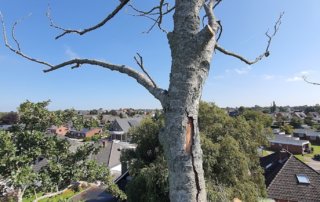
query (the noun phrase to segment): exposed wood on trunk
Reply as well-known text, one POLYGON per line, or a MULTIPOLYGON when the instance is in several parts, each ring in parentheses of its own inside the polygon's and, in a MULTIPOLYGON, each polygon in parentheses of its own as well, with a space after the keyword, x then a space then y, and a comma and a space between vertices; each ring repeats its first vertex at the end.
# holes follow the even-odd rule
POLYGON ((194 134, 194 130, 193 121, 192 117, 188 117, 188 121, 186 131, 186 135, 185 140, 186 138, 185 148, 185 152, 190 155, 191 153, 192 142, 194 134))

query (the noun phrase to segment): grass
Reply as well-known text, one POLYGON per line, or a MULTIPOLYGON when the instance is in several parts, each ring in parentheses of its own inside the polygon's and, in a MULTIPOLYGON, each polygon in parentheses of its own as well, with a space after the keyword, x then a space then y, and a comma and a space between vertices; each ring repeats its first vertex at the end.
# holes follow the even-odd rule
POLYGON ((263 157, 267 156, 275 152, 267 150, 263 149, 265 150, 262 150, 262 155, 261 153, 262 157, 263 157))
POLYGON ((301 154, 297 155, 293 155, 296 157, 300 160, 304 162, 305 162, 307 161, 305 157, 312 158, 314 158, 312 157, 316 154, 320 154, 320 146, 318 145, 311 145, 311 148, 312 146, 314 150, 313 153, 309 154, 305 154, 303 155, 301 154))
MULTIPOLYGON (((61 194, 50 198, 46 198, 39 201, 40 202, 59 202, 70 199, 70 198, 76 194, 81 193, 79 192, 84 191, 81 189, 78 191, 77 192, 71 189, 69 189, 67 190, 61 194)), ((24 198, 23 201, 24 202, 32 202, 35 198, 35 196, 33 195, 28 198, 24 198)), ((38 193, 37 196, 39 197, 43 195, 43 193, 38 193)))

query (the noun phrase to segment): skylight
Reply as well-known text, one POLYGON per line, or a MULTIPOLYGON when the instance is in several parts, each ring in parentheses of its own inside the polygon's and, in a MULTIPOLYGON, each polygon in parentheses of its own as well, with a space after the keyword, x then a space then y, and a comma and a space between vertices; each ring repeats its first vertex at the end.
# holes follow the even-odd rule
POLYGON ((305 175, 303 174, 296 174, 297 179, 299 184, 310 184, 309 178, 305 175))
POLYGON ((272 163, 270 163, 264 168, 266 169, 270 168, 272 165, 272 163))

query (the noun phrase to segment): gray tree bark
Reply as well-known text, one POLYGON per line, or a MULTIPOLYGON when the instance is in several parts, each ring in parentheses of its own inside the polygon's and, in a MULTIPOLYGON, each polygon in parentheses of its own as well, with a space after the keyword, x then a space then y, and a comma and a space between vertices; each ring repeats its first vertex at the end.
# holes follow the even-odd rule
POLYGON ((202 149, 201 151, 198 123, 198 108, 203 86, 208 74, 215 44, 215 33, 211 27, 207 26, 200 31, 200 22, 199 13, 204 2, 203 0, 189 1, 177 0, 174 15, 174 31, 168 34, 168 38, 171 50, 172 64, 170 78, 170 84, 166 98, 163 104, 165 119, 165 127, 160 135, 160 141, 164 149, 168 164, 169 172, 170 200, 173 202, 206 201, 206 195, 204 175, 202 164, 202 149))

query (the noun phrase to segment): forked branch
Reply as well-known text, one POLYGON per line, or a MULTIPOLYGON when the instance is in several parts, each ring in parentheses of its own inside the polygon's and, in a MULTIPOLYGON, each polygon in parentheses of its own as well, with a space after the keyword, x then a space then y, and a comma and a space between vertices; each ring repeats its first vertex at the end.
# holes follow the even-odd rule
POLYGON ((12 36, 17 46, 17 49, 13 48, 9 43, 8 41, 6 32, 5 25, 2 13, 0 11, 0 18, 2 26, 3 36, 3 37, 5 44, 6 47, 13 52, 31 61, 41 64, 51 67, 53 66, 44 61, 39 60, 31 57, 27 55, 22 52, 21 51, 20 45, 15 36, 15 28, 19 21, 16 21, 13 26, 11 32, 12 30, 12 36))
POLYGON ((97 24, 91 27, 80 30, 72 29, 66 29, 62 27, 55 24, 51 16, 50 6, 48 9, 47 16, 48 17, 50 22, 50 26, 60 30, 63 32, 54 39, 58 39, 67 34, 73 33, 76 34, 82 35, 88 32, 92 31, 101 27, 114 17, 130 0, 120 0, 121 3, 110 13, 107 17, 97 24))
POLYGON ((144 67, 143 60, 142 56, 138 53, 137 52, 137 56, 140 58, 138 58, 135 56, 134 58, 136 62, 141 69, 144 73, 149 79, 152 83, 154 86, 155 87, 157 87, 156 83, 155 83, 151 77, 145 69, 144 67))
POLYGON ((134 14, 134 16, 138 16, 147 18, 152 21, 153 21, 153 23, 150 28, 146 31, 143 33, 148 33, 156 26, 158 26, 159 29, 164 32, 167 33, 167 31, 162 27, 163 17, 168 14, 172 12, 175 8, 174 6, 172 7, 170 7, 169 3, 164 0, 160 0, 159 5, 154 7, 149 10, 146 11, 142 11, 131 4, 128 5, 138 14, 134 14))
POLYGON ((229 51, 223 48, 218 44, 216 44, 215 49, 227 55, 232 56, 244 62, 249 65, 255 64, 256 63, 261 60, 265 57, 267 57, 270 55, 269 48, 271 44, 273 38, 276 34, 278 31, 281 24, 281 20, 284 14, 284 12, 283 11, 280 15, 273 28, 273 31, 270 35, 269 30, 264 34, 266 35, 268 39, 266 48, 264 52, 256 58, 254 60, 250 60, 244 57, 239 54, 229 51))
MULTIPOLYGON (((0 17, 2 25, 3 34, 5 45, 8 49, 24 58, 36 63, 38 63, 50 67, 43 72, 47 73, 61 68, 70 66, 72 68, 77 68, 84 64, 93 65, 105 68, 114 71, 125 74, 130 77, 135 79, 138 83, 144 87, 156 98, 163 104, 165 97, 165 90, 157 87, 154 82, 148 74, 145 75, 131 68, 124 65, 118 65, 93 59, 72 59, 56 65, 53 65, 48 62, 37 59, 29 56, 22 52, 20 45, 14 34, 15 32, 15 28, 18 23, 18 21, 15 23, 12 29, 12 35, 16 44, 18 48, 16 49, 9 44, 6 32, 4 20, 2 15, 0 12, 0 17)), ((143 67, 142 58, 141 60, 141 64, 143 67)), ((146 73, 145 71, 144 69, 144 73, 146 73)))

